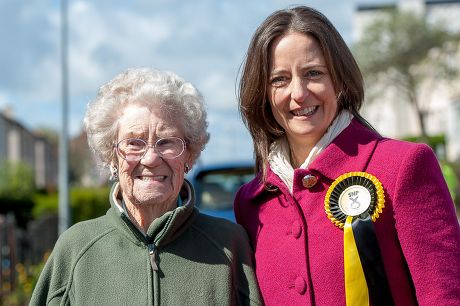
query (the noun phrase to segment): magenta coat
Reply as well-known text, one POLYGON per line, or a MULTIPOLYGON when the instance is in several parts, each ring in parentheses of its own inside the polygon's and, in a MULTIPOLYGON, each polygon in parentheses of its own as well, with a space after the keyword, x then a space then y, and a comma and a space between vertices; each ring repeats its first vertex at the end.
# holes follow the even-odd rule
POLYGON ((364 171, 376 176, 382 184, 385 192, 385 208, 374 224, 392 294, 396 305, 460 305, 460 230, 453 203, 434 154, 428 146, 384 138, 369 130, 355 120, 321 153, 308 169, 295 169, 292 196, 283 182, 269 168, 267 180, 274 190, 266 191, 257 178, 242 187, 236 196, 235 211, 237 222, 245 227, 250 237, 255 252, 256 272, 262 294, 267 305, 345 305, 343 254, 343 230, 335 226, 328 218, 324 209, 325 194, 334 179, 347 172, 364 171), (303 187, 302 178, 310 173, 318 179, 317 184, 310 188, 303 187))

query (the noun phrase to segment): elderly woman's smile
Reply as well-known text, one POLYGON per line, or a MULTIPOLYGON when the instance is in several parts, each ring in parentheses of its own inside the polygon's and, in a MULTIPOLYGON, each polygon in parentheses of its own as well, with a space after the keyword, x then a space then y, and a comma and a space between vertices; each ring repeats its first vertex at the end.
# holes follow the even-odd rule
POLYGON ((164 181, 166 178, 166 176, 154 176, 146 174, 144 175, 140 175, 136 177, 142 180, 147 182, 150 181, 164 181))
POLYGON ((142 174, 134 176, 136 178, 134 179, 139 179, 144 182, 162 182, 166 180, 167 176, 168 175, 163 175, 145 174, 142 174))

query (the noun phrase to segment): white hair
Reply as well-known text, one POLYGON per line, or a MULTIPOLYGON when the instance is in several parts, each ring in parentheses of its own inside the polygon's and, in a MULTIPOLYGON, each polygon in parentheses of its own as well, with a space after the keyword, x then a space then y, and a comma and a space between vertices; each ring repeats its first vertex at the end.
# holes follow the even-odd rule
POLYGON ((107 166, 114 161, 114 145, 117 141, 118 127, 118 121, 125 107, 132 104, 148 106, 150 108, 159 108, 163 114, 175 120, 184 134, 184 139, 191 154, 191 167, 199 156, 209 139, 207 128, 208 124, 206 120, 207 115, 205 110, 203 97, 195 87, 172 72, 161 71, 147 68, 135 68, 121 73, 100 88, 95 99, 88 104, 84 120, 85 129, 87 133, 89 146, 103 165, 107 166))

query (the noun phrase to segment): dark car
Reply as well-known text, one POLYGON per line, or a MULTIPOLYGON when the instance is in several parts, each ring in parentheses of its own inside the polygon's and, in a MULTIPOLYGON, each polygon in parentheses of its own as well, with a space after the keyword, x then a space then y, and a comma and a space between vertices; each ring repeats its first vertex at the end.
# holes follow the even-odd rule
POLYGON ((193 184, 196 194, 196 205, 202 213, 227 219, 235 222, 233 207, 235 195, 240 186, 248 182, 254 178, 254 163, 250 161, 245 162, 229 162, 216 164, 200 165, 196 165, 191 172, 187 175, 187 179, 193 184))

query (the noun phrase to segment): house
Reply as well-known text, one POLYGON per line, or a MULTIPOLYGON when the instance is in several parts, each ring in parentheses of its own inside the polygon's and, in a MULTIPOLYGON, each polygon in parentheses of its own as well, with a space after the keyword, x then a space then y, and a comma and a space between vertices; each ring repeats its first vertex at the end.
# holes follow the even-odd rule
POLYGON ((33 169, 35 178, 35 184, 38 189, 55 189, 57 185, 57 150, 56 146, 52 144, 44 137, 36 134, 25 128, 22 124, 15 120, 6 112, 0 112, 0 162, 7 160, 13 162, 23 162, 28 165, 33 169))

